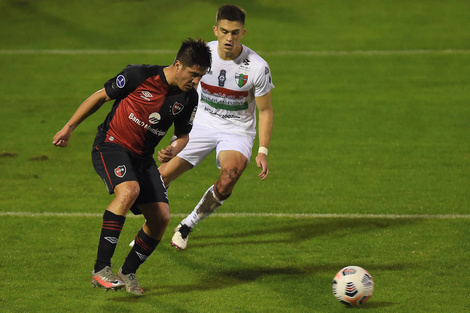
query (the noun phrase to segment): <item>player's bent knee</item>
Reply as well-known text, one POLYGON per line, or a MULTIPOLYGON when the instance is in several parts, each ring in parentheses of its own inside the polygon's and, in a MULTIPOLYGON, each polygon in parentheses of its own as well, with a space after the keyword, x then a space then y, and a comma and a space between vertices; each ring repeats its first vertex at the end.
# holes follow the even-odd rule
POLYGON ((126 182, 116 186, 115 191, 116 196, 122 203, 132 205, 140 194, 140 187, 138 183, 136 182, 126 182))
POLYGON ((234 169, 222 169, 218 184, 217 185, 218 192, 223 195, 226 196, 230 195, 236 183, 240 177, 243 171, 243 170, 236 168, 232 168, 234 169))
POLYGON ((221 172, 220 180, 222 185, 229 185, 234 184, 237 182, 241 175, 242 174, 243 170, 236 168, 232 168, 228 169, 222 169, 221 172))
POLYGON ((166 210, 160 214, 160 224, 165 227, 168 226, 168 225, 170 221, 170 217, 169 210, 166 210))

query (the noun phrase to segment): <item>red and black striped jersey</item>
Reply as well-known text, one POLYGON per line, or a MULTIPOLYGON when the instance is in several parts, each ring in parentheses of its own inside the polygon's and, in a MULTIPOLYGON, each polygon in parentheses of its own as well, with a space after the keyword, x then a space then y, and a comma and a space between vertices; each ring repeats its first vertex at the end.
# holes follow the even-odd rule
POLYGON ((192 128, 192 123, 196 112, 198 99, 196 90, 192 88, 186 92, 168 84, 163 71, 164 67, 155 65, 129 65, 113 78, 107 81, 104 85, 106 93, 110 98, 115 99, 112 109, 98 129, 94 145, 105 142, 118 144, 135 154, 142 157, 153 156, 155 148, 173 123, 176 131, 180 133, 189 133, 192 128))

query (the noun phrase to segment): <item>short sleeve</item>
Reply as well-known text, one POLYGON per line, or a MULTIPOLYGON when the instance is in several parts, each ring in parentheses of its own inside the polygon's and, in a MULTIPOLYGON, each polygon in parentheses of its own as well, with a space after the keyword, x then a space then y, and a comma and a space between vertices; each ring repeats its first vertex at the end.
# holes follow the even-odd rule
POLYGON ((187 104, 183 110, 184 111, 175 118, 174 123, 175 128, 178 132, 187 134, 191 131, 196 113, 198 101, 198 95, 197 90, 193 89, 188 92, 187 104))
POLYGON ((261 66, 257 76, 257 78, 255 82, 255 90, 254 95, 255 97, 259 97, 264 95, 274 88, 274 86, 272 80, 271 72, 268 64, 264 62, 263 66, 261 66))
POLYGON ((105 90, 108 95, 111 99, 123 99, 138 87, 148 76, 145 71, 145 67, 140 65, 129 65, 114 77, 108 80, 104 85, 105 90))

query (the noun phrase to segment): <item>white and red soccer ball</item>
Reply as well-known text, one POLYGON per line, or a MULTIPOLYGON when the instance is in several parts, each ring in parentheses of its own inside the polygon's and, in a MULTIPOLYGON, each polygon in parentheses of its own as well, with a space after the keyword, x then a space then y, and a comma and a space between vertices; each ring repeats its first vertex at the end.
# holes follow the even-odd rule
POLYGON ((334 296, 336 297, 338 301, 348 306, 358 307, 365 303, 371 296, 374 288, 374 284, 371 274, 364 269, 358 266, 348 266, 341 269, 334 277, 332 287, 334 296))

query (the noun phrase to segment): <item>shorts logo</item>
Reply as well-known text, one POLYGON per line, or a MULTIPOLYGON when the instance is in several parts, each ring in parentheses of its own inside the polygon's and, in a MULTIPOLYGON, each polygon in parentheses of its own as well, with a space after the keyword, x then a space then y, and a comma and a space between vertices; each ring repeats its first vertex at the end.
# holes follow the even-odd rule
POLYGON ((120 76, 117 76, 116 80, 116 84, 118 88, 122 89, 125 85, 126 84, 126 80, 124 76, 122 75, 118 75, 120 76))
POLYGON ((114 169, 114 172, 117 177, 122 178, 124 177, 126 173, 126 169, 125 165, 121 165, 114 169))
POLYGON ((184 105, 178 102, 175 102, 173 105, 172 110, 172 114, 175 115, 179 114, 182 111, 184 107, 184 105))
POLYGON ((155 112, 153 113, 151 113, 148 118, 149 118, 149 122, 152 124, 156 124, 160 121, 161 117, 161 115, 159 113, 155 112))

